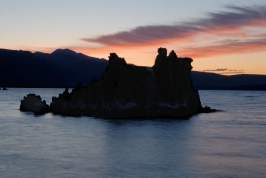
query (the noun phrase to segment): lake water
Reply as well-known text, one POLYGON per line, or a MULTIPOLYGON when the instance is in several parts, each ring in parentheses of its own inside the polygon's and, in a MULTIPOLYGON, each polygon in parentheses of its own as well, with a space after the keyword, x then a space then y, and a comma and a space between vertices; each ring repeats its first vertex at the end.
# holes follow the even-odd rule
POLYGON ((23 113, 19 111, 20 100, 29 93, 40 94, 49 104, 51 97, 60 94, 65 89, 16 89, 12 88, 6 91, 0 89, 0 178, 6 178, 21 177, 19 178, 76 177, 85 178, 89 177, 98 178, 113 177, 117 178, 138 177, 218 177, 266 177, 266 91, 199 91, 203 106, 207 105, 224 111, 212 113, 196 115, 186 120, 160 119, 126 120, 110 120, 87 117, 66 117, 50 114, 37 117, 29 113, 23 113))

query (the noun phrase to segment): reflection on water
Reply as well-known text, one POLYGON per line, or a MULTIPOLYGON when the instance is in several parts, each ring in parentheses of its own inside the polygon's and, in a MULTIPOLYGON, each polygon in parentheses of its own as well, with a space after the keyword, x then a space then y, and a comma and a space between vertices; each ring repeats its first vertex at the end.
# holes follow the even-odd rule
POLYGON ((0 136, 0 177, 266 177, 265 171, 266 163, 266 117, 266 92, 232 91, 200 91, 202 103, 224 111, 208 114, 200 114, 185 120, 162 119, 124 120, 109 120, 84 117, 63 117, 51 114, 37 117, 31 114, 18 112, 19 101, 32 90, 36 93, 43 95, 48 102, 50 97, 63 91, 63 89, 15 89, 8 90, 9 94, 3 94, 4 91, 0 91, 0 136))

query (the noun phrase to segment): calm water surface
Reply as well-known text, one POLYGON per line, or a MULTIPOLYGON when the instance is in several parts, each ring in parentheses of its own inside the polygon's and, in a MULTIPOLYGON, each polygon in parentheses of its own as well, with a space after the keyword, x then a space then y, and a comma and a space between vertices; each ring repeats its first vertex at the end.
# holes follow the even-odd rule
POLYGON ((49 104, 52 96, 58 95, 64 89, 10 89, 6 91, 0 90, 0 177, 42 178, 51 177, 103 177, 179 177, 266 177, 266 91, 200 91, 201 100, 203 105, 207 105, 224 111, 207 114, 200 114, 185 120, 157 119, 131 120, 109 120, 87 117, 66 117, 50 114, 37 117, 29 113, 23 113, 19 111, 20 100, 27 94, 32 92, 41 95, 49 104))

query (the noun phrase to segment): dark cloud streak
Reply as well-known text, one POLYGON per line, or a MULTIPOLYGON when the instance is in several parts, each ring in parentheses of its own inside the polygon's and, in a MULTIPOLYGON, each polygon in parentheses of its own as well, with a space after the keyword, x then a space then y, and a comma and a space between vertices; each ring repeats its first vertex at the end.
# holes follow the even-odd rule
POLYGON ((125 31, 114 34, 106 35, 95 38, 86 38, 82 39, 83 41, 90 42, 94 42, 109 45, 128 45, 138 43, 143 43, 160 39, 164 39, 181 37, 191 35, 189 34, 195 31, 202 30, 198 27, 197 27, 190 25, 185 25, 187 26, 181 25, 160 25, 154 26, 156 25, 152 26, 141 26, 129 31, 125 31))
POLYGON ((222 74, 226 75, 231 74, 241 74, 245 73, 244 70, 229 69, 225 68, 218 68, 216 69, 209 69, 201 71, 203 72, 208 72, 222 74))
POLYGON ((226 6, 228 10, 232 10, 230 12, 208 13, 208 14, 210 18, 208 19, 197 21, 201 24, 208 27, 213 27, 213 26, 217 27, 236 26, 240 26, 245 25, 251 23, 255 21, 266 19, 266 6, 243 7, 232 6, 226 6))

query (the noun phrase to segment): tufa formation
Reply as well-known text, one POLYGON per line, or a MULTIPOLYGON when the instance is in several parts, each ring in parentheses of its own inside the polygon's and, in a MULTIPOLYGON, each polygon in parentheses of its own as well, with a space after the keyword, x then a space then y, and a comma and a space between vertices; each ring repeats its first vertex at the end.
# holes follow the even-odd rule
POLYGON ((178 58, 175 52, 171 51, 167 57, 167 48, 159 48, 155 63, 153 67, 144 67, 127 64, 124 58, 119 58, 116 53, 111 53, 109 57, 109 64, 101 80, 93 83, 87 87, 83 87, 79 86, 74 88, 70 94, 67 89, 57 97, 53 97, 50 106, 50 110, 54 113, 62 115, 81 116, 90 116, 104 118, 117 118, 156 117, 179 118, 187 117, 197 113, 214 111, 208 107, 202 108, 198 91, 194 89, 192 82, 191 73, 192 65, 191 67, 192 58, 178 58))

